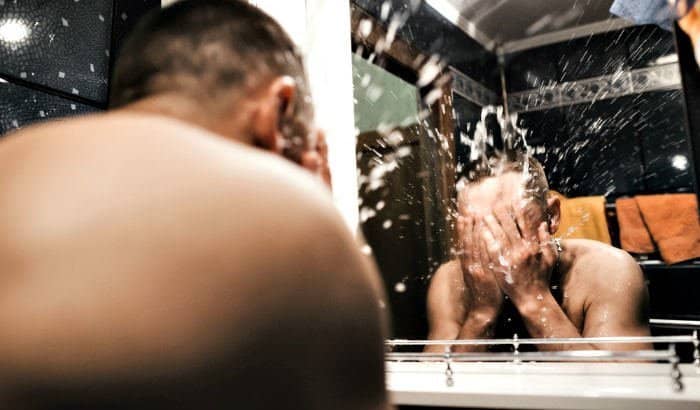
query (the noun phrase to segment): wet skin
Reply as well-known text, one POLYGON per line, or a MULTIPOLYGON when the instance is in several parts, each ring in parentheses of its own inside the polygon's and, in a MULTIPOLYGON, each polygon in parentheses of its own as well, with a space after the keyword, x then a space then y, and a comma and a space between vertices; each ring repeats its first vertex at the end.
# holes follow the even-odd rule
MULTIPOLYGON (((550 197, 546 201, 534 199, 525 188, 521 173, 508 172, 467 186, 460 194, 460 215, 458 219, 458 230, 461 247, 458 258, 441 266, 433 277, 428 294, 429 338, 450 340, 492 337, 505 295, 509 297, 519 312, 531 337, 544 338, 569 338, 607 336, 649 336, 647 310, 648 296, 641 270, 632 257, 625 252, 599 242, 584 240, 563 240, 560 256, 550 237, 558 227, 559 201, 550 197), (557 262, 564 297, 561 305, 555 300, 550 288, 551 274, 557 262)), ((572 344, 568 345, 541 345, 539 350, 576 350, 591 349, 624 350, 651 348, 646 344, 572 344)), ((425 351, 444 352, 444 346, 430 346, 425 351)), ((471 347, 461 347, 455 350, 475 350, 471 347)))

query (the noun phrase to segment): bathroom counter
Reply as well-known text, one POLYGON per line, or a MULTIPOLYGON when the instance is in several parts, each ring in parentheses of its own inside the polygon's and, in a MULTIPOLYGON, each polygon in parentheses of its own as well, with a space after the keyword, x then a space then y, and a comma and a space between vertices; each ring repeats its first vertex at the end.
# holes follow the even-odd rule
POLYGON ((700 409, 700 375, 692 365, 681 365, 683 392, 673 391, 670 364, 638 363, 525 363, 517 365, 510 363, 453 363, 453 387, 446 386, 445 363, 387 362, 387 384, 394 405, 423 406, 436 406, 462 408, 547 409, 700 409))

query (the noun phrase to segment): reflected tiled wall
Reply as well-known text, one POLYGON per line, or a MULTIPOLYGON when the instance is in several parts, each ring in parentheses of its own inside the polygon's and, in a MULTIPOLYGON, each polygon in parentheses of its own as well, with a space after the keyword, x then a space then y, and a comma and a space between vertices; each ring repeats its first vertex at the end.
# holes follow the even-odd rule
MULTIPOLYGON (((685 159, 689 161, 688 146, 683 114, 683 98, 678 84, 669 87, 660 86, 654 91, 621 93, 609 99, 591 98, 572 103, 556 103, 519 113, 520 124, 528 130, 529 144, 545 148, 539 157, 543 161, 553 188, 569 196, 601 195, 606 193, 611 200, 618 196, 648 193, 694 191, 694 182, 685 159)), ((514 96, 523 91, 546 88, 566 82, 577 83, 593 77, 608 76, 613 79, 618 74, 651 67, 667 80, 678 79, 678 72, 668 73, 659 68, 667 67, 676 70, 674 62, 675 46, 672 34, 654 26, 639 26, 532 49, 508 56, 506 68, 509 92, 514 96)))
MULTIPOLYGON (((496 55, 486 49, 439 13, 424 1, 420 2, 409 0, 395 0, 390 2, 390 16, 387 20, 399 16, 403 13, 409 13, 408 19, 398 30, 397 36, 403 39, 427 55, 438 54, 451 66, 500 95, 500 86, 497 61, 496 55)), ((353 3, 375 17, 380 19, 383 2, 374 0, 352 0, 353 3)))
POLYGON ((129 1, 95 0, 87 1, 65 0, 24 0, 20 1, 0 0, 0 77, 3 81, 0 85, 0 136, 8 131, 37 121, 101 110, 107 106, 110 68, 120 41, 141 15, 149 10, 161 6, 159 1, 147 0, 129 1))

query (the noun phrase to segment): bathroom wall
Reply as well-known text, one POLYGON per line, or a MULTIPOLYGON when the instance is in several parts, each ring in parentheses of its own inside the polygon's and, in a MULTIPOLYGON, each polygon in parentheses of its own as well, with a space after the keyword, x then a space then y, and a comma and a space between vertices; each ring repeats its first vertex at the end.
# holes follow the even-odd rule
MULTIPOLYGON (((424 1, 420 2, 405 0, 391 0, 387 2, 391 6, 387 22, 403 13, 409 13, 410 17, 399 27, 397 35, 427 55, 437 54, 446 60, 449 65, 478 82, 493 90, 500 90, 496 56, 449 21, 424 1)), ((385 2, 373 0, 352 0, 354 4, 360 7, 376 18, 381 19, 381 8, 385 2)))
POLYGON ((37 0, 20 1, 0 1, 0 136, 10 131, 39 121, 99 111, 106 108, 109 91, 109 78, 114 58, 125 35, 138 19, 142 15, 152 8, 160 6, 160 1, 97 0, 78 2, 74 0, 55 0, 50 2, 37 0))
MULTIPOLYGON (((364 147, 362 142, 380 122, 400 126, 405 139, 401 147, 411 153, 400 158, 401 166, 387 175, 384 186, 376 191, 362 193, 361 215, 367 216, 379 201, 385 204, 378 216, 366 218, 362 227, 384 279, 392 313, 392 338, 424 339, 427 333, 426 296, 430 276, 441 263, 435 244, 440 238, 439 227, 431 222, 431 210, 438 206, 429 181, 436 173, 432 167, 435 148, 425 142, 425 131, 416 119, 419 110, 426 108, 420 100, 430 91, 430 86, 420 89, 414 86, 416 79, 415 67, 400 67, 389 62, 381 69, 355 56, 355 109, 357 130, 360 134, 358 165, 363 175, 368 175, 377 158, 370 150, 379 150, 382 155, 393 154, 379 147, 364 147), (382 92, 377 99, 367 98, 374 84, 380 86, 382 92), (372 86, 362 85, 365 74, 371 74, 366 78, 372 86)), ((453 74, 455 128, 468 134, 480 117, 482 106, 497 103, 500 92, 496 57, 425 3, 399 0, 390 1, 390 12, 382 19, 381 7, 384 2, 372 0, 352 0, 354 4, 387 28, 392 20, 405 13, 411 13, 406 21, 397 31, 397 38, 406 43, 423 55, 439 54, 453 74)), ((456 155, 465 155, 465 148, 456 140, 456 155)))
POLYGON ((545 166, 553 189, 569 196, 606 195, 611 202, 618 196, 666 192, 695 192, 684 118, 684 106, 679 73, 676 63, 673 34, 653 26, 638 26, 531 49, 507 56, 506 66, 509 103, 514 111, 521 110, 518 123, 528 130, 528 143, 544 149, 538 156, 545 166), (630 92, 625 87, 643 91, 630 92))
MULTIPOLYGON (((545 149, 538 156, 546 168, 552 188, 568 196, 605 195, 611 204, 618 196, 678 192, 696 192, 693 169, 694 165, 686 124, 684 96, 673 34, 653 26, 639 26, 528 50, 508 56, 506 67, 510 107, 524 111, 519 114, 519 124, 528 130, 528 143, 545 149), (624 91, 630 85, 641 92, 624 91), (569 87, 560 87, 564 82, 571 82, 569 87), (560 95, 550 91, 559 88, 560 95), (528 96, 528 90, 535 90, 528 96)), ((700 266, 691 262, 673 266, 651 263, 642 265, 650 295, 650 313, 652 318, 697 320, 700 316, 700 307, 692 291, 698 287, 700 266)), ((610 228, 614 244, 619 246, 616 222, 613 216, 610 228)), ((652 328, 653 334, 668 334, 675 330, 652 328)), ((651 255, 649 259, 658 259, 658 255, 651 255)))

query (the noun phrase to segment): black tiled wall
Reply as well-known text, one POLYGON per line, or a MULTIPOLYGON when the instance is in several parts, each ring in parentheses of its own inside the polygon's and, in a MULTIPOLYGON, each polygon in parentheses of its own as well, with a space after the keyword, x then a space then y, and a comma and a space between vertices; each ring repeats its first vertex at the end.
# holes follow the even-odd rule
MULTIPOLYGON (((431 7, 424 1, 418 2, 410 0, 390 0, 391 8, 388 20, 402 13, 410 13, 410 17, 398 30, 397 35, 424 53, 429 55, 436 54, 447 60, 448 64, 494 91, 500 94, 500 85, 496 55, 483 47, 431 7), (419 5, 414 9, 413 4, 419 5)), ((381 20, 381 8, 384 2, 373 0, 351 0, 357 5, 374 17, 381 20)))
MULTIPOLYGON (((678 90, 648 92, 611 99, 519 114, 519 123, 528 130, 528 143, 545 147, 545 153, 539 156, 547 171, 552 187, 568 196, 607 195, 610 200, 619 196, 649 193, 695 191, 691 167, 688 142, 684 121, 683 93, 678 90), (672 164, 674 159, 688 158, 690 168, 680 169, 672 164)), ((620 71, 648 67, 659 58, 676 52, 672 33, 653 26, 637 26, 528 50, 508 56, 506 66, 508 92, 512 93, 560 83, 613 74, 620 71)))
POLYGON ((148 0, 129 1, 98 0, 90 1, 60 0, 48 1, 42 0, 0 1, 0 27, 5 26, 5 37, 0 38, 0 94, 0 135, 19 127, 48 119, 102 110, 107 106, 111 66, 118 47, 125 34, 144 13, 160 6, 160 1, 148 0))
POLYGON ((40 121, 99 111, 99 109, 93 106, 28 88, 8 82, 0 82, 0 134, 15 129, 40 121))

